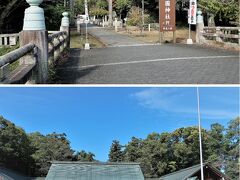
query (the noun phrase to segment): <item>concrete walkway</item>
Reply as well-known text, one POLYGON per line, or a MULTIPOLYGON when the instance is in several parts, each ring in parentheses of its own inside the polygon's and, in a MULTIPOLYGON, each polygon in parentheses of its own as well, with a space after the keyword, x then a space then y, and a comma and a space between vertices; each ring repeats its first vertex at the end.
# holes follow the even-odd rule
MULTIPOLYGON (((140 45, 147 44, 143 42, 130 37, 131 36, 128 36, 117 33, 113 30, 105 28, 92 25, 87 25, 89 26, 88 31, 90 34, 97 38, 101 41, 108 47, 112 47, 127 46, 131 46, 140 45)), ((84 29, 84 26, 83 27, 84 29)))
POLYGON ((239 54, 236 52, 232 52, 221 50, 208 48, 204 48, 194 45, 190 46, 178 44, 165 44, 163 45, 158 45, 122 47, 109 47, 101 49, 82 50, 78 49, 71 49, 70 58, 60 68, 59 66, 57 75, 59 79, 53 83, 87 84, 199 84, 239 84, 239 54))

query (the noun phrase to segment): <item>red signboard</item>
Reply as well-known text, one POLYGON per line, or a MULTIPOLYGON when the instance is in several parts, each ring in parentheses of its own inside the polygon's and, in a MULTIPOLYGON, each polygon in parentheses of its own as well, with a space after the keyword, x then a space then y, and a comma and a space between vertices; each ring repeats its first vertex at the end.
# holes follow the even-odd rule
POLYGON ((176 20, 175 9, 175 4, 176 4, 175 0, 159 0, 159 13, 160 17, 159 18, 160 30, 161 32, 166 31, 175 31, 176 29, 175 24, 176 20))

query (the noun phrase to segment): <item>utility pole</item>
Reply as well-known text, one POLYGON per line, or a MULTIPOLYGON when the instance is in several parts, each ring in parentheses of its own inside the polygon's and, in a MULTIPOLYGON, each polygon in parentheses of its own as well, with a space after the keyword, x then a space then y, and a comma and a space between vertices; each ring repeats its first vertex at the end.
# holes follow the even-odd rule
POLYGON ((200 102, 199 93, 199 89, 197 86, 197 95, 198 111, 198 117, 199 133, 199 140, 200 154, 200 158, 201 174, 201 180, 204 180, 203 163, 202 150, 202 144, 201 129, 201 124, 200 109, 200 102))

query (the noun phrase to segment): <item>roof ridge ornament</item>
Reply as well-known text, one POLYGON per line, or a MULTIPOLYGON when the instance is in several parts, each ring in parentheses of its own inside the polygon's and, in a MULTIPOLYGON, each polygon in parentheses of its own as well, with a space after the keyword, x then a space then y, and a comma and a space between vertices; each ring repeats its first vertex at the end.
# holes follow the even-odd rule
POLYGON ((25 10, 24 21, 23 30, 46 30, 45 22, 44 11, 39 5, 44 1, 42 0, 26 0, 26 2, 31 6, 25 10))

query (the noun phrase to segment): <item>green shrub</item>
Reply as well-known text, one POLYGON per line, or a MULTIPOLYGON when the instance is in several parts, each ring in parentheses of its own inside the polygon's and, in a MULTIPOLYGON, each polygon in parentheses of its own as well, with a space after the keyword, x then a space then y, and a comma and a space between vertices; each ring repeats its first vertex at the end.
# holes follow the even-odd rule
MULTIPOLYGON (((127 25, 130 26, 142 26, 142 12, 141 8, 133 6, 130 10, 127 16, 127 25)), ((145 24, 150 23, 151 19, 149 14, 145 12, 144 15, 144 20, 145 24)))

